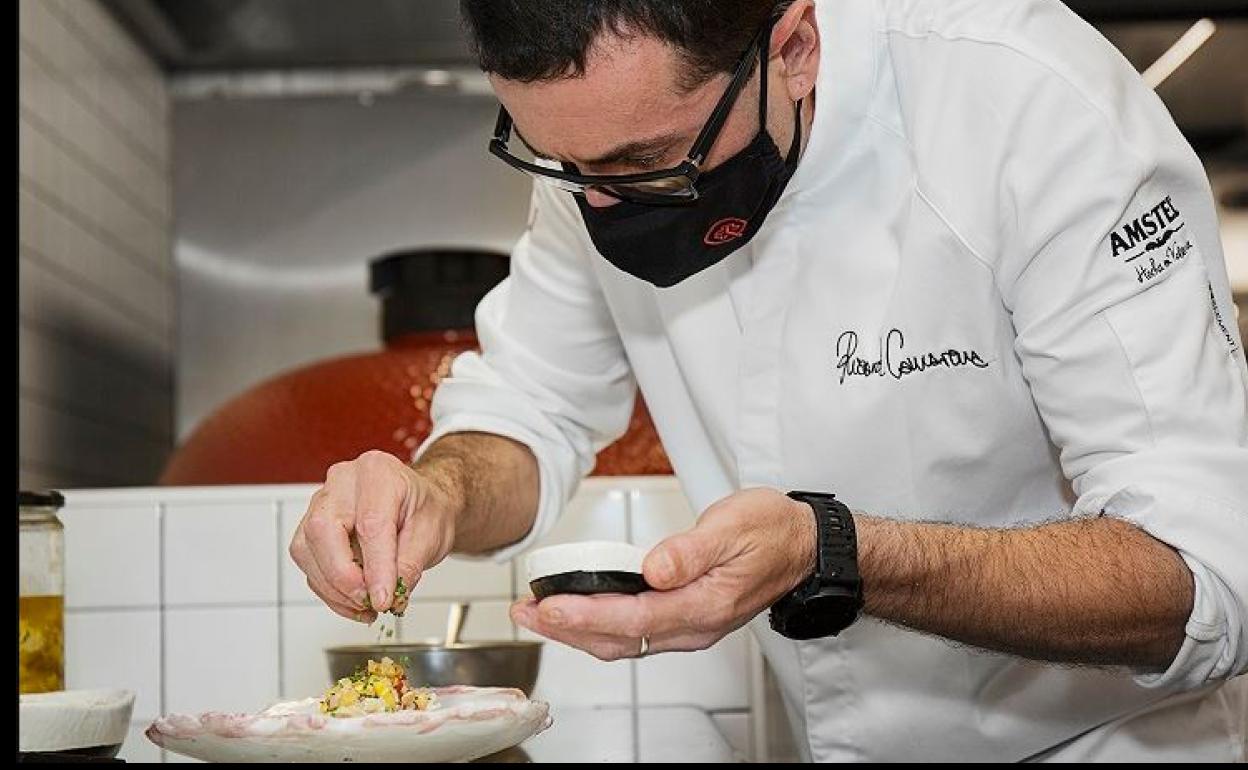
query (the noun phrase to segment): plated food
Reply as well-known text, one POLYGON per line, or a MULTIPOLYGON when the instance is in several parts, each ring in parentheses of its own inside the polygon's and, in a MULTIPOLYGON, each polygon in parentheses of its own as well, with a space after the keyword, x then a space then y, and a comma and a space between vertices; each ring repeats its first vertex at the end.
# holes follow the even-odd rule
POLYGON ((404 666, 385 658, 370 662, 357 676, 340 679, 321 697, 278 703, 256 714, 205 713, 198 715, 170 715, 154 721, 145 733, 150 740, 168 750, 197 759, 227 762, 434 762, 467 761, 507 749, 549 727, 551 720, 547 703, 530 700, 519 690, 495 687, 411 687, 406 681, 404 666))
POLYGON ((531 590, 539 600, 555 594, 589 594, 612 593, 635 594, 651 589, 642 573, 642 565, 647 551, 628 543, 607 541, 588 541, 556 545, 536 550, 527 556, 526 564, 531 590))
MULTIPOLYGON (((392 602, 387 612, 397 617, 402 617, 410 600, 410 588, 406 586, 402 576, 398 576, 392 602)), ((349 542, 352 550, 354 563, 359 567, 363 568, 363 555, 362 548, 354 531, 349 537, 349 542)), ((372 610, 370 598, 366 594, 364 602, 366 609, 372 610)))
POLYGON ((428 710, 436 705, 436 694, 430 688, 414 688, 408 682, 405 667, 384 656, 381 661, 369 660, 366 665, 349 677, 341 678, 328 690, 319 703, 320 711, 334 717, 341 718, 409 710, 420 711, 428 710))

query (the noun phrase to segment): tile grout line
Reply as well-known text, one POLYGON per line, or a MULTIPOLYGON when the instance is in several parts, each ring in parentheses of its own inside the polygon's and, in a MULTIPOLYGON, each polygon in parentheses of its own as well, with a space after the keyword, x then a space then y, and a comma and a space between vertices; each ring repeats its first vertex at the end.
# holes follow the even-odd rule
POLYGON ((151 385, 140 376, 145 373, 118 363, 96 349, 67 334, 64 329, 27 314, 18 313, 19 328, 35 334, 50 338, 54 343, 72 349, 75 354, 91 359, 92 364, 108 370, 110 375, 117 375, 128 380, 126 384, 133 389, 143 389, 154 392, 147 394, 157 396, 166 395, 160 387, 151 385))
MULTIPOLYGON (((165 607, 166 593, 165 557, 166 547, 166 516, 167 508, 165 502, 157 502, 156 507, 158 530, 158 551, 156 555, 158 571, 158 616, 159 638, 159 691, 158 696, 159 712, 162 716, 168 713, 167 694, 167 623, 165 607)), ((165 763, 167 759, 166 750, 161 746, 159 753, 161 763, 165 763)))
POLYGON ((18 248, 19 256, 24 256, 28 262, 37 266, 45 273, 51 273, 80 294, 103 304, 110 310, 133 325, 130 331, 139 330, 138 336, 151 343, 160 345, 159 336, 152 336, 148 330, 153 326, 163 324, 161 320, 147 315, 134 307, 124 298, 101 286, 86 274, 76 272, 34 245, 19 240, 18 248))
MULTIPOLYGON (((71 15, 67 16, 54 6, 49 6, 50 13, 57 18, 63 28, 78 40, 80 46, 94 59, 96 64, 105 69, 112 67, 126 68, 127 62, 118 59, 97 47, 95 39, 71 15)), ((117 80, 135 103, 142 109, 160 113, 159 104, 154 104, 149 96, 135 89, 132 77, 122 77, 117 80)), ((148 60, 143 62, 150 67, 156 65, 148 60)), ((132 57, 124 57, 135 61, 132 57)), ((118 120, 119 125, 123 122, 118 120)))
MULTIPOLYGON (((129 129, 115 115, 99 106, 89 92, 85 91, 81 81, 74 79, 72 75, 63 71, 59 63, 55 62, 33 41, 19 37, 19 50, 23 50, 41 70, 46 77, 60 87, 63 92, 85 112, 105 127, 107 133, 150 171, 159 175, 170 160, 166 157, 163 161, 140 142, 136 142, 129 129)), ((120 78, 117 82, 128 83, 128 78, 120 78)), ((145 120, 150 120, 151 116, 145 115, 145 120)))
MULTIPOLYGON (((150 605, 124 605, 80 606, 66 607, 65 612, 84 615, 101 613, 148 611, 197 610, 217 610, 262 609, 278 606, 275 601, 257 600, 259 601, 231 601, 170 603, 150 605)), ((318 601, 302 601, 290 602, 283 606, 320 606, 318 601)))
POLYGON ((283 607, 284 597, 282 576, 283 556, 283 549, 282 538, 283 530, 282 523, 285 510, 285 504, 281 499, 275 498, 272 502, 274 518, 275 537, 277 556, 275 565, 276 581, 276 603, 275 607, 277 626, 277 665, 278 696, 279 700, 284 699, 286 694, 284 647, 284 616, 283 607))
POLYGON ((154 262, 143 254, 141 249, 136 247, 94 220, 91 214, 78 208, 76 204, 63 197, 60 191, 54 190, 29 173, 19 169, 19 192, 24 189, 33 197, 38 199, 62 218, 99 243, 107 247, 116 255, 157 280, 168 280, 175 272, 163 264, 154 262))
MULTIPOLYGON (((509 606, 518 600, 518 580, 517 571, 519 568, 517 564, 519 557, 513 557, 508 564, 509 569, 510 591, 509 606)), ((515 623, 510 621, 510 613, 508 617, 511 637, 512 641, 520 641, 519 630, 515 623)))
POLYGON ((44 390, 20 384, 18 390, 19 399, 25 398, 45 409, 59 412, 76 420, 92 423, 103 428, 126 434, 139 441, 151 445, 166 447, 175 440, 172 434, 163 435, 139 423, 115 418, 111 415, 95 413, 93 407, 65 400, 44 390))
POLYGON ((144 194, 133 189, 131 185, 94 157, 76 141, 64 135, 63 131, 30 108, 19 104, 19 117, 25 119, 46 139, 90 177, 124 202, 139 218, 160 229, 167 229, 171 224, 167 215, 158 211, 144 198, 144 194))
POLYGON ((161 608, 158 603, 147 605, 114 605, 92 606, 67 606, 63 609, 66 615, 75 615, 110 614, 130 612, 136 612, 155 611, 159 613, 161 608))
MULTIPOLYGON (((629 659, 631 707, 630 713, 632 730, 632 760, 635 764, 641 761, 640 751, 639 680, 637 659, 629 659)), ((634 490, 624 491, 626 539, 629 544, 634 544, 634 528, 633 524, 634 508, 634 490)))

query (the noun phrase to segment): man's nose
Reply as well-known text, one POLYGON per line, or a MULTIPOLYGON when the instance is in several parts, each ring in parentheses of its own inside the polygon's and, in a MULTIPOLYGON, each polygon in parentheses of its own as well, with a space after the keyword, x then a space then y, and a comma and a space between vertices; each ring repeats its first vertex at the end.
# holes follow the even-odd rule
POLYGON ((584 191, 585 200, 591 207, 600 208, 611 206, 620 202, 619 199, 593 188, 586 188, 584 191))

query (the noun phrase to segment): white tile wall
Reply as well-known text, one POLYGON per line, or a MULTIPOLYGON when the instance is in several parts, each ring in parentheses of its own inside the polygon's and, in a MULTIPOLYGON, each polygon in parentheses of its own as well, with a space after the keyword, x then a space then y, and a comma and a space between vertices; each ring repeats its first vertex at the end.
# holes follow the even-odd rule
POLYGON ((169 111, 163 76, 95 0, 20 0, 18 7, 19 65, 19 316, 23 345, 41 347, 39 356, 23 353, 20 395, 23 429, 19 437, 19 486, 60 487, 153 483, 173 443, 172 374, 173 305, 171 239, 171 183, 168 159, 169 111), (98 365, 81 367, 81 351, 87 351, 98 365), (140 387, 120 388, 117 382, 138 377, 140 387))
POLYGON ((451 557, 424 573, 412 593, 413 600, 462 599, 487 599, 510 598, 512 594, 512 572, 509 564, 500 564, 486 560, 451 557))
MULTIPOLYGON (((509 615, 510 599, 498 600, 476 600, 470 602, 461 635, 462 641, 480 641, 511 640, 516 638, 516 627, 511 623, 509 615)), ((433 639, 444 640, 451 602, 438 602, 416 601, 410 604, 402 619, 399 635, 403 642, 419 642, 433 639)))
POLYGON ((630 491, 628 495, 631 517, 633 542, 644 548, 652 548, 668 536, 689 529, 694 525, 696 518, 681 490, 674 488, 637 490, 630 491))
POLYGON ((289 556, 288 549, 297 528, 307 509, 311 495, 316 487, 309 485, 301 485, 298 492, 282 498, 278 501, 279 513, 279 533, 280 595, 284 603, 294 603, 321 604, 319 598, 308 588, 305 576, 289 556))
POLYGON ((617 489, 594 479, 586 482, 570 502, 564 514, 554 527, 540 542, 540 546, 585 540, 627 540, 629 531, 628 512, 628 491, 617 489))
POLYGON ((161 714, 161 647, 160 614, 156 609, 132 611, 67 611, 65 618, 65 672, 67 689, 123 688, 135 692, 132 720, 153 719, 161 714))
POLYGON ((168 609, 165 613, 165 711, 172 713, 196 713, 201 711, 248 712, 264 708, 279 700, 280 669, 278 635, 278 613, 275 608, 245 608, 230 609, 168 609))
POLYGON ((277 604, 278 556, 276 506, 272 501, 240 501, 217 504, 173 503, 167 505, 165 519, 165 602, 169 605, 194 605, 256 603, 277 604))
POLYGON ((519 632, 519 639, 540 640, 544 642, 538 678, 533 697, 551 703, 554 708, 567 707, 618 706, 630 707, 634 704, 633 689, 635 675, 634 662, 626 660, 603 662, 586 653, 550 640, 545 640, 522 628, 519 632))
POLYGON ((545 732, 525 742, 522 747, 535 763, 598 762, 635 762, 635 748, 632 710, 627 708, 577 709, 556 709, 552 709, 554 723, 545 732))
POLYGON ((734 761, 732 748, 707 713, 698 709, 674 707, 670 708, 639 708, 638 713, 638 754, 637 761, 644 763, 721 763, 734 761))
POLYGON ((159 559, 159 527, 158 506, 154 503, 141 503, 133 506, 113 507, 71 506, 62 511, 61 518, 65 528, 66 609, 114 607, 149 607, 154 609, 160 604, 159 559))
POLYGON ((747 708, 749 701, 749 663, 747 658, 746 629, 741 629, 727 636, 710 649, 702 651, 660 654, 637 661, 638 681, 638 702, 644 705, 694 705, 708 709, 747 708))
MULTIPOLYGON (((136 727, 160 713, 256 710, 278 699, 312 696, 329 683, 324 648, 336 644, 377 642, 377 630, 337 617, 309 593, 285 549, 316 485, 70 491, 64 513, 67 547, 67 664, 70 686, 119 686, 137 690, 136 727)), ((748 714, 751 646, 739 632, 708 651, 610 663, 547 640, 535 696, 553 704, 557 728, 531 743, 534 759, 598 756, 602 761, 626 760, 666 727, 656 723, 633 739, 633 711, 675 714, 674 708, 748 714)), ((629 540, 646 546, 692 523, 691 515, 673 480, 589 479, 547 542, 592 539, 629 540)), ((441 638, 451 598, 470 600, 465 639, 536 638, 513 627, 507 611, 516 594, 527 594, 527 586, 512 583, 512 566, 461 560, 434 571, 397 626, 396 640, 441 638)), ((144 739, 125 750, 152 760, 161 754, 144 739)))

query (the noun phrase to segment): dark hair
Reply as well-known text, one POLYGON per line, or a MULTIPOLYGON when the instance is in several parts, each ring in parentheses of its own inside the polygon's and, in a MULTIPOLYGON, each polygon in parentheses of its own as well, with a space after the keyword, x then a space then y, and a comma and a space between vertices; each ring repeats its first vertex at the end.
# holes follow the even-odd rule
POLYGON ((579 76, 585 69, 588 52, 598 35, 606 31, 622 36, 647 35, 677 47, 689 67, 680 84, 686 88, 695 87, 717 73, 732 71, 752 39, 773 9, 782 8, 793 1, 759 0, 461 0, 461 10, 472 46, 482 70, 510 80, 532 82, 579 76))

